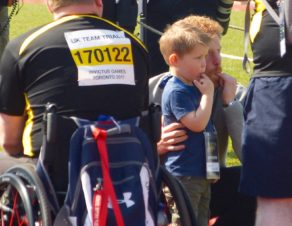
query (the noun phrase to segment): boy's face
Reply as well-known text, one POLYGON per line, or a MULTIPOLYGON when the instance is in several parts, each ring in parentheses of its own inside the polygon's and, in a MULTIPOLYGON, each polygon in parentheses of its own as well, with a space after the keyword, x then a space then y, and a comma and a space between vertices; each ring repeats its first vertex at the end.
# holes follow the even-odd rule
POLYGON ((220 39, 217 35, 216 37, 214 37, 209 45, 209 50, 208 54, 206 58, 206 73, 213 82, 215 86, 218 85, 219 80, 218 73, 221 73, 221 54, 220 56, 221 48, 220 39))
POLYGON ((197 45, 193 50, 187 53, 182 56, 178 56, 177 63, 176 67, 177 67, 178 76, 180 76, 187 80, 188 82, 192 82, 193 80, 197 80, 200 78, 201 74, 205 72, 206 66, 206 57, 208 53, 208 47, 206 46, 201 45, 197 45))

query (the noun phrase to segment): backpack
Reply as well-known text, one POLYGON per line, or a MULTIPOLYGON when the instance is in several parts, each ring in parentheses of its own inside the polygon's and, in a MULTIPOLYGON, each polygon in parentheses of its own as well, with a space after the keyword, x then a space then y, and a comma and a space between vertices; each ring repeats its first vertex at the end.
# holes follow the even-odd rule
POLYGON ((137 226, 148 226, 156 225, 157 219, 158 198, 156 176, 156 170, 158 165, 151 145, 143 131, 131 124, 115 124, 111 121, 101 122, 95 122, 83 121, 82 123, 72 136, 70 144, 69 163, 69 184, 66 197, 64 203, 55 220, 55 225, 83 225, 110 226, 115 225, 122 226, 126 225, 137 226))

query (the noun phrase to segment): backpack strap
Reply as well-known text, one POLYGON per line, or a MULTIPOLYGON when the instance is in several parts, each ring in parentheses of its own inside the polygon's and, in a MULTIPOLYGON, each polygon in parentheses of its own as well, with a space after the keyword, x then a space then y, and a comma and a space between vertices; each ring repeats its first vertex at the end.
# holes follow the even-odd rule
MULTIPOLYGON (((95 194, 96 199, 93 204, 97 206, 97 211, 100 213, 93 213, 93 226, 105 226, 106 224, 107 215, 108 211, 107 204, 110 199, 116 219, 116 221, 118 226, 124 226, 123 218, 118 204, 117 199, 114 188, 112 182, 109 170, 109 163, 106 144, 107 132, 98 128, 94 126, 91 126, 92 133, 95 140, 96 140, 101 161, 102 173, 104 179, 103 186, 104 188, 102 192, 98 191, 95 194), (99 203, 95 203, 96 200, 99 203)), ((93 208, 93 212, 95 212, 95 208, 93 208)))
POLYGON ((280 16, 278 15, 277 14, 275 11, 267 1, 268 0, 262 0, 262 2, 263 2, 265 6, 267 11, 268 11, 271 16, 279 26, 280 23, 280 16))
MULTIPOLYGON (((279 25, 280 29, 280 54, 282 58, 285 55, 286 51, 286 34, 284 33, 288 32, 285 27, 285 9, 284 0, 281 0, 279 3, 279 16, 275 11, 267 1, 268 0, 262 0, 266 8, 266 9, 275 22, 279 25)), ((286 0, 287 2, 289 1, 287 0, 286 0)))
MULTIPOLYGON (((269 14, 275 21, 280 27, 280 44, 279 42, 281 55, 282 57, 286 52, 285 30, 284 11, 284 5, 282 0, 280 3, 279 12, 279 16, 268 2, 267 0, 260 0, 263 5, 263 6, 260 11, 253 15, 253 19, 261 20, 263 10, 266 9, 269 14)), ((258 32, 260 24, 258 22, 256 27, 257 27, 256 31, 251 32, 250 29, 250 0, 248 0, 246 8, 245 16, 244 37, 244 54, 242 64, 243 69, 249 74, 251 73, 250 61, 247 54, 249 41, 253 42, 255 37, 255 34, 258 32), (250 35, 249 37, 249 33, 251 33, 250 35)))
POLYGON ((245 17, 244 34, 244 54, 242 64, 243 69, 249 74, 251 73, 251 70, 250 61, 248 57, 248 50, 249 38, 250 20, 250 0, 248 0, 246 7, 245 17))

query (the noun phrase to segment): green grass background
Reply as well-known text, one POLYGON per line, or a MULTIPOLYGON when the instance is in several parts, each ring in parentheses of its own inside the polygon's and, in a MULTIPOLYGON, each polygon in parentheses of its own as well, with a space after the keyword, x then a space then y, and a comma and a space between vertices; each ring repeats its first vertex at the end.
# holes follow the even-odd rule
MULTIPOLYGON (((42 25, 52 21, 52 17, 45 5, 41 4, 23 4, 19 10, 17 15, 13 16, 11 20, 10 33, 10 40, 34 27, 42 25)), ((222 37, 222 53, 242 57, 243 55, 243 38, 244 36, 243 31, 236 29, 230 27, 226 35, 222 37)), ((246 72, 242 70, 242 64, 241 60, 232 60, 227 58, 223 58, 223 62, 222 66, 225 73, 232 75, 243 85, 247 86, 249 81, 249 76, 246 72)), ((230 25, 241 28, 245 27, 244 26, 244 12, 240 11, 232 11, 230 25)), ((229 146, 227 162, 228 165, 238 165, 239 163, 234 153, 230 144, 229 146)), ((249 57, 252 56, 249 49, 249 57)))

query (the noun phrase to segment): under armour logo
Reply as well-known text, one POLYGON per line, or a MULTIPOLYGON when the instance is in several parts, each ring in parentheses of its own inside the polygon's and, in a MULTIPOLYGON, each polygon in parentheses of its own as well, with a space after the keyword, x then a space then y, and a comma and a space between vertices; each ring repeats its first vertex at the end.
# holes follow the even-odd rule
MULTIPOLYGON (((130 192, 127 192, 123 193, 123 200, 119 200, 118 198, 117 202, 120 204, 124 204, 122 203, 126 204, 127 209, 128 208, 134 205, 135 203, 132 199, 131 201, 132 193, 130 192)), ((112 204, 110 201, 108 204, 108 208, 112 208, 112 204)))

